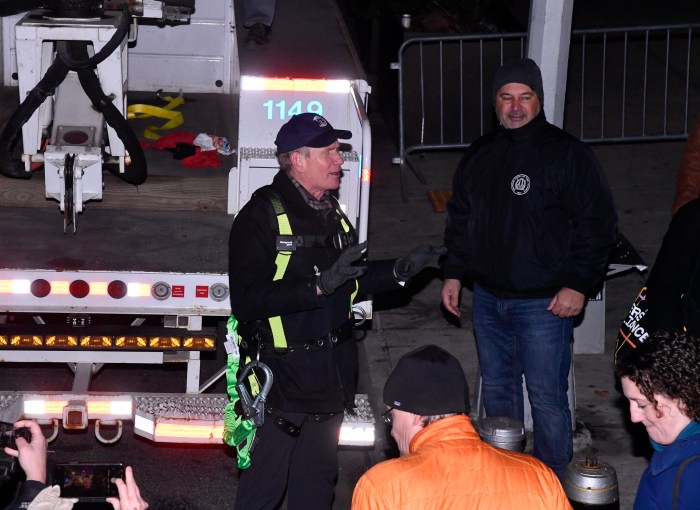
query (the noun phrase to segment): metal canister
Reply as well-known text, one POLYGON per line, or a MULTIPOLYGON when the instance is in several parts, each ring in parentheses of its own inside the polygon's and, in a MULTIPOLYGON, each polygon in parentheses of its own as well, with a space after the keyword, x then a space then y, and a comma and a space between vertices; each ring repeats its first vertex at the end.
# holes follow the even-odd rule
POLYGON ((486 417, 479 420, 478 426, 479 434, 484 441, 492 445, 503 449, 520 452, 524 451, 526 439, 525 428, 523 422, 514 418, 506 417, 486 417))
POLYGON ((587 456, 586 458, 572 461, 567 467, 563 487, 568 498, 575 510, 593 509, 600 510, 614 510, 619 509, 619 494, 617 477, 615 470, 611 465, 592 456, 587 456))

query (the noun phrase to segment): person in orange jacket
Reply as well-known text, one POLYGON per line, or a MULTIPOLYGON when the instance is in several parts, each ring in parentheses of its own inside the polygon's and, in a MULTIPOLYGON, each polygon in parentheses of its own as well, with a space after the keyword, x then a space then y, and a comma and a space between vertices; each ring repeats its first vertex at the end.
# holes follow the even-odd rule
POLYGON ((424 509, 439 510, 474 508, 494 510, 517 508, 523 510, 552 510, 572 508, 558 479, 550 468, 537 459, 527 454, 499 449, 481 440, 468 415, 470 410, 468 385, 460 361, 443 349, 434 345, 425 345, 403 356, 385 383, 383 398, 386 406, 385 421, 391 424, 391 434, 397 443, 401 456, 378 464, 364 474, 355 488, 352 501, 352 510, 424 509))

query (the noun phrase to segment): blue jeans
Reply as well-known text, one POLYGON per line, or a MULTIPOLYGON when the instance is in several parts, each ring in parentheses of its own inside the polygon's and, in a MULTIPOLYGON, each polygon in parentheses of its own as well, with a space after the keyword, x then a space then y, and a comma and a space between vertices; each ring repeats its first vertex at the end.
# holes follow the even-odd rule
POLYGON ((551 299, 500 299, 475 284, 473 296, 473 320, 482 379, 483 399, 487 416, 505 416, 524 420, 522 377, 524 373, 533 419, 534 455, 548 465, 562 480, 573 450, 571 418, 567 397, 568 377, 571 360, 571 342, 573 330, 573 319, 562 319, 546 310, 551 299))
POLYGON ((275 12, 276 0, 242 0, 242 17, 244 27, 249 27, 257 23, 262 23, 269 27, 272 25, 275 12))

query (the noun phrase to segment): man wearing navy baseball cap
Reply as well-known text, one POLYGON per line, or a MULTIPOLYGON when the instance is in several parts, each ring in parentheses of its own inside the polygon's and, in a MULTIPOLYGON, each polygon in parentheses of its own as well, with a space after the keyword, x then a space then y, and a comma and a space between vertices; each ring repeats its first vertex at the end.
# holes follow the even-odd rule
POLYGON ((256 429, 256 444, 250 456, 250 467, 241 471, 235 506, 237 510, 276 509, 286 493, 288 510, 328 509, 332 507, 337 470, 337 447, 344 409, 354 407, 358 362, 352 307, 355 298, 399 288, 443 252, 439 247, 420 246, 398 260, 363 261, 366 243, 359 244, 355 230, 333 195, 341 184, 343 159, 338 139, 349 140, 352 132, 335 129, 325 117, 314 113, 304 113, 292 117, 278 132, 275 142, 280 169, 272 183, 257 190, 234 220, 229 241, 229 267, 231 310, 239 324, 241 358, 259 359, 273 372, 273 383, 267 398, 264 423, 256 429))

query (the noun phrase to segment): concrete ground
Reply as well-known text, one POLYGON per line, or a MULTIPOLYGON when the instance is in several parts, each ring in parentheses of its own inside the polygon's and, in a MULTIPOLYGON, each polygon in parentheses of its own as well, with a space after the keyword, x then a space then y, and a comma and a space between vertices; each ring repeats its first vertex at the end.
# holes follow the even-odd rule
MULTIPOLYGON (((591 454, 614 467, 618 478, 621 510, 632 508, 638 482, 652 452, 643 427, 629 423, 626 400, 617 388, 612 368, 614 347, 618 327, 647 276, 634 270, 612 277, 606 284, 605 317, 605 352, 598 354, 578 354, 574 356, 575 378, 576 416, 579 423, 574 459, 582 459, 591 454)), ((471 292, 466 288, 462 295, 462 317, 460 323, 446 317, 441 310, 439 296, 441 284, 439 272, 436 267, 415 280, 402 295, 376 297, 373 327, 361 344, 365 359, 364 383, 377 412, 382 410, 381 392, 386 377, 402 354, 424 343, 436 343, 460 358, 471 385, 473 403, 478 371, 471 317, 471 292)), ((417 158, 419 167, 428 180, 425 186, 411 175, 407 180, 408 202, 402 202, 397 166, 389 164, 396 148, 384 133, 381 118, 376 118, 373 125, 374 147, 369 243, 372 258, 399 257, 415 245, 429 243, 440 244, 446 215, 434 211, 427 196, 429 190, 449 188, 460 153, 430 153, 417 158)), ((682 157, 684 143, 665 143, 624 145, 594 147, 608 176, 618 211, 620 230, 630 241, 649 267, 653 262, 670 219, 670 206, 675 190, 675 178, 682 157)), ((379 425, 380 432, 374 457, 377 461, 394 454, 392 440, 379 425)))

